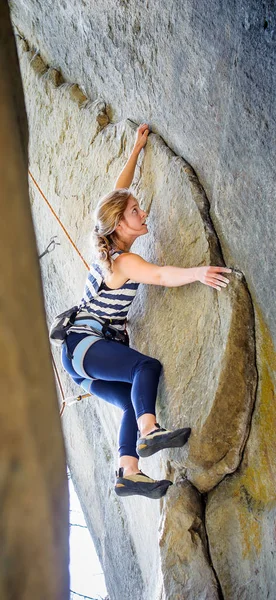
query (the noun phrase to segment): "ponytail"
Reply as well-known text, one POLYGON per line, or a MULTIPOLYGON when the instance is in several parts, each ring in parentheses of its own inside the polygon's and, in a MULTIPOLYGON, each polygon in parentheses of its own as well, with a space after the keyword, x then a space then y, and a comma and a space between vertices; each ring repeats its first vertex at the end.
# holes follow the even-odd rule
POLYGON ((128 200, 131 195, 129 188, 121 188, 111 192, 102 198, 98 203, 94 213, 95 225, 92 236, 93 244, 95 248, 98 259, 102 266, 104 271, 108 273, 112 273, 112 260, 110 254, 115 247, 118 240, 117 234, 115 230, 117 226, 122 218, 127 205, 128 200))

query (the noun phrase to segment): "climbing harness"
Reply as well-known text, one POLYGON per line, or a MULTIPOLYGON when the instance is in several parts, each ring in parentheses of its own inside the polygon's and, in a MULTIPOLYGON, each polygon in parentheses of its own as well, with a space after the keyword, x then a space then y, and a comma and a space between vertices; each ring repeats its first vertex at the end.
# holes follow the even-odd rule
MULTIPOLYGON (((110 322, 99 317, 93 314, 91 318, 85 317, 77 317, 78 313, 81 312, 82 308, 75 305, 71 308, 56 316, 50 328, 49 336, 50 342, 56 346, 61 347, 66 341, 67 335, 72 332, 92 334, 102 338, 107 339, 129 345, 129 338, 126 331, 120 331, 113 327, 110 322)), ((67 355, 70 359, 74 358, 70 354, 66 343, 67 355)))
MULTIPOLYGON (((89 314, 84 316, 76 316, 74 324, 70 328, 67 332, 91 333, 94 335, 107 339, 129 345, 129 338, 126 329, 126 321, 125 324, 125 331, 120 331, 112 325, 112 319, 104 319, 93 313, 91 313, 91 317, 89 314)), ((80 313, 82 310, 84 306, 80 306, 80 313)))

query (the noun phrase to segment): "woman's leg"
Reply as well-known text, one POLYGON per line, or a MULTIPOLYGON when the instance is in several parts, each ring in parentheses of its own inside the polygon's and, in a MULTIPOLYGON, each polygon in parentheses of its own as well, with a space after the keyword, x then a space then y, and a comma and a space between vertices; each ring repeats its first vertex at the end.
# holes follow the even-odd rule
MULTIPOLYGON (((141 371, 142 367, 147 370, 146 378, 142 385, 146 387, 146 394, 150 400, 150 405, 145 410, 142 404, 137 410, 141 411, 148 410, 155 412, 155 403, 156 393, 161 366, 159 362, 143 355, 119 344, 111 341, 100 340, 91 345, 91 350, 87 351, 84 363, 84 367, 88 377, 98 377, 95 381, 90 382, 90 391, 99 397, 123 409, 123 416, 119 434, 119 445, 120 465, 126 469, 130 464, 136 473, 138 469, 138 456, 136 452, 137 430, 137 423, 131 399, 132 383, 135 379, 133 394, 134 399, 138 396, 143 403, 144 391, 140 396, 140 391, 142 375, 141 371), (102 341, 104 348, 103 355, 99 351, 102 341), (126 380, 131 383, 117 381, 120 379, 126 380), (131 373, 132 367, 135 372, 131 373), (132 359, 130 364, 129 357, 132 359), (109 379, 112 381, 103 381, 109 379), (124 368, 122 373, 122 365, 124 368)), ((67 358, 65 346, 62 353, 62 361, 64 367, 75 381, 80 384, 84 380, 73 369, 71 360, 67 358)), ((143 419, 143 424, 149 423, 149 430, 152 430, 152 425, 155 421, 155 414, 145 413, 139 419, 143 419)), ((86 335, 70 334, 68 341, 73 338, 70 350, 73 354, 75 345, 86 335)))
POLYGON ((137 427, 137 422, 131 400, 131 384, 120 382, 111 382, 99 380, 91 382, 90 391, 98 397, 118 407, 123 410, 123 414, 120 426, 119 434, 118 438, 119 466, 124 467, 127 471, 134 472, 138 472, 138 455, 136 451, 137 427))
POLYGON ((150 415, 151 423, 155 423, 155 406, 158 384, 162 365, 158 360, 142 354, 137 351, 116 342, 105 340, 100 340, 90 347, 85 356, 83 364, 85 371, 89 377, 106 381, 110 381, 123 382, 131 384, 131 400, 137 420, 144 415, 150 415))
MULTIPOLYGON (((87 351, 83 361, 83 372, 92 379, 90 391, 122 408, 124 412, 125 422, 119 433, 124 436, 127 432, 127 440, 122 442, 120 453, 121 468, 118 470, 115 488, 117 495, 122 496, 137 494, 153 498, 159 498, 163 496, 172 482, 168 480, 155 481, 143 473, 138 473, 138 456, 134 450, 135 446, 137 429, 136 420, 146 427, 148 417, 150 421, 149 429, 154 425, 154 431, 145 437, 138 440, 137 447, 140 456, 148 456, 166 447, 178 447, 186 442, 182 439, 179 444, 179 432, 183 436, 183 429, 172 432, 161 429, 155 422, 155 406, 158 383, 162 367, 160 362, 119 343, 106 340, 98 340, 87 351)), ((187 430, 184 431, 187 439, 187 430)))
POLYGON ((87 352, 83 363, 84 369, 88 375, 97 379, 92 382, 90 389, 92 393, 124 410, 119 435, 119 451, 120 459, 119 466, 124 467, 125 474, 137 473, 138 469, 138 455, 136 451, 137 431, 137 420, 143 435, 155 429, 155 406, 158 383, 162 366, 158 361, 116 342, 101 340, 92 345, 87 352))
POLYGON ((131 401, 131 384, 123 382, 96 380, 91 383, 90 392, 124 410, 119 435, 119 468, 116 474, 115 491, 118 496, 141 495, 151 498, 161 498, 166 492, 168 487, 173 483, 169 480, 156 481, 139 471, 138 458, 135 447, 137 428, 136 416, 131 401))

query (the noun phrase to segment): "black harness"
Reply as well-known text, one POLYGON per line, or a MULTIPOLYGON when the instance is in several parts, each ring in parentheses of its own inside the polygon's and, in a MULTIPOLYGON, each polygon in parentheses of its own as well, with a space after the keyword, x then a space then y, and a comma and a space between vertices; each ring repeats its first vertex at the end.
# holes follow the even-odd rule
MULTIPOLYGON (((66 342, 67 336, 70 332, 70 330, 74 325, 77 315, 83 310, 77 306, 71 308, 56 316, 50 328, 49 337, 51 343, 59 347, 61 347, 66 342)), ((80 326, 80 331, 96 335, 104 339, 118 342, 129 346, 129 337, 127 331, 118 331, 110 322, 110 320, 105 320, 93 314, 89 314, 87 318, 91 318, 93 320, 98 322, 101 326, 99 329, 93 328, 93 326, 87 325, 80 326)), ((67 353, 67 355, 71 358, 68 348, 66 343, 67 353)))

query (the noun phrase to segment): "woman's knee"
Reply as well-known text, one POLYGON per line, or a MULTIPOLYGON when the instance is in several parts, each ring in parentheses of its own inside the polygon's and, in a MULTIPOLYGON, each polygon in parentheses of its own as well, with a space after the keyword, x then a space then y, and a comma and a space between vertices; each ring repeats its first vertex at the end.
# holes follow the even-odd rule
POLYGON ((154 367, 157 372, 161 373, 163 367, 161 363, 158 359, 154 358, 150 359, 153 361, 154 367))
POLYGON ((133 411, 133 408, 131 400, 131 384, 123 382, 112 382, 101 380, 95 380, 91 382, 90 389, 91 394, 93 394, 111 404, 118 407, 125 412, 128 411, 133 411))
POLYGON ((155 371, 156 374, 160 375, 162 369, 162 365, 160 361, 158 359, 150 357, 145 357, 143 361, 142 360, 139 366, 141 368, 152 369, 150 370, 155 371))

